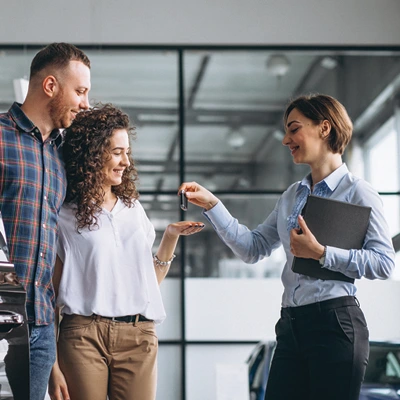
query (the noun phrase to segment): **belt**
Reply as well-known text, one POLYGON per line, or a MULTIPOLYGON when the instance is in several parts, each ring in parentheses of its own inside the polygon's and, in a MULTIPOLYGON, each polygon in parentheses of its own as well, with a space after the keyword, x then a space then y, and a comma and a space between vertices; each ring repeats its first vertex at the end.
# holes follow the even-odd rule
POLYGON ((349 306, 359 306, 358 299, 354 296, 344 296, 336 298, 327 300, 296 307, 288 307, 282 308, 282 313, 289 313, 293 317, 306 314, 313 313, 318 313, 332 309, 349 306))
POLYGON ((147 321, 152 322, 153 320, 148 319, 142 315, 141 314, 138 314, 134 315, 129 315, 117 317, 110 317, 100 316, 98 317, 102 318, 117 322, 123 322, 127 323, 136 322, 143 322, 147 321))

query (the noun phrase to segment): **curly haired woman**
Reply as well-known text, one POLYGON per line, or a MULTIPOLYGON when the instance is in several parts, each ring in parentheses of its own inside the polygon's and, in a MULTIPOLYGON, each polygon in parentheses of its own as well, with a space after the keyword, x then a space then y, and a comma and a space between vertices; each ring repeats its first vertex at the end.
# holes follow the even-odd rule
POLYGON ((53 400, 71 399, 78 400, 124 399, 147 400, 155 399, 157 374, 156 363, 158 343, 154 325, 162 322, 166 317, 159 288, 168 271, 179 236, 196 233, 205 226, 200 222, 184 221, 170 224, 166 229, 156 255, 152 257, 152 248, 155 238, 155 231, 138 199, 136 184, 137 174, 131 155, 129 138, 134 134, 127 115, 110 104, 78 114, 73 124, 66 130, 63 150, 68 180, 66 201, 60 213, 58 254, 53 281, 57 297, 57 304, 63 317, 59 328, 58 349, 58 360, 54 365, 49 384, 49 393, 53 400))

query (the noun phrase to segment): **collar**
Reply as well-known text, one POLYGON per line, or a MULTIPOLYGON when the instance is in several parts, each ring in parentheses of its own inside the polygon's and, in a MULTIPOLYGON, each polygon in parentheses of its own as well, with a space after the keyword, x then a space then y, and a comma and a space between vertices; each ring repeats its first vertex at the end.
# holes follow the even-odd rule
POLYGON ((32 132, 35 128, 35 126, 32 121, 28 118, 21 108, 21 104, 16 102, 15 101, 9 110, 9 112, 14 121, 17 125, 21 131, 28 133, 32 132))
MULTIPOLYGON (((320 182, 317 183, 318 186, 321 182, 325 182, 325 183, 332 192, 336 189, 343 177, 349 173, 349 171, 345 163, 344 163, 334 171, 320 182)), ((297 191, 301 190, 304 186, 308 187, 311 191, 311 173, 308 174, 308 175, 304 177, 298 186, 297 191)))
MULTIPOLYGON (((9 111, 12 118, 19 128, 19 130, 28 133, 33 133, 38 139, 42 140, 42 138, 38 128, 34 124, 26 115, 21 108, 21 103, 14 102, 9 111)), ((63 136, 60 129, 54 129, 51 133, 46 141, 54 141, 57 148, 62 144, 63 140, 63 136)))

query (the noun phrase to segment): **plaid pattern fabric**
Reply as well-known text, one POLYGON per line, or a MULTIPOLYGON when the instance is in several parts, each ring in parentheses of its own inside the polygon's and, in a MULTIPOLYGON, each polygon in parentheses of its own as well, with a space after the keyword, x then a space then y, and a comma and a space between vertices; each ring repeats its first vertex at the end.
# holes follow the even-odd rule
POLYGON ((66 190, 66 176, 59 148, 63 140, 58 129, 53 131, 48 139, 43 143, 41 134, 23 112, 18 104, 14 103, 8 112, 0 115, 0 205, 9 247, 10 259, 14 264, 18 276, 27 293, 27 306, 28 322, 44 326, 54 320, 54 292, 52 284, 52 274, 56 256, 58 214, 64 199, 66 190))

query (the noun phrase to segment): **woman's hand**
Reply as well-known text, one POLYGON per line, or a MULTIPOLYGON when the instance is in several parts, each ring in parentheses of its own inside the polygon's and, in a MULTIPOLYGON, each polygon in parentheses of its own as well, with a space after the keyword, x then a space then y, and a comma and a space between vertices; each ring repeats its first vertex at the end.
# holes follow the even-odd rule
POLYGON ((290 233, 290 249, 292 254, 297 257, 302 258, 309 258, 319 260, 323 256, 325 247, 317 241, 315 237, 309 229, 303 217, 301 215, 298 217, 298 221, 300 229, 292 229, 290 233))
POLYGON ((48 392, 51 400, 70 400, 70 396, 69 396, 67 384, 64 376, 57 362, 53 366, 50 376, 48 388, 48 392))
POLYGON ((213 208, 218 202, 220 200, 209 191, 205 188, 195 182, 186 182, 181 184, 178 190, 178 195, 180 195, 181 191, 184 190, 187 198, 189 202, 200 207, 205 208, 207 211, 213 208))
POLYGON ((200 222, 188 221, 180 221, 173 223, 169 224, 166 230, 166 234, 172 237, 176 236, 185 235, 191 235, 201 231, 204 227, 204 223, 200 222))
POLYGON ((161 284, 167 274, 174 256, 173 255, 180 235, 192 235, 202 230, 205 226, 203 222, 185 221, 179 221, 168 225, 165 231, 156 255, 157 256, 154 262, 155 270, 158 283, 161 284), (163 264, 158 262, 157 259, 162 262, 164 262, 163 264))

